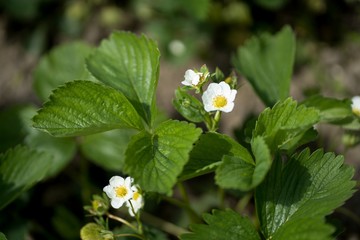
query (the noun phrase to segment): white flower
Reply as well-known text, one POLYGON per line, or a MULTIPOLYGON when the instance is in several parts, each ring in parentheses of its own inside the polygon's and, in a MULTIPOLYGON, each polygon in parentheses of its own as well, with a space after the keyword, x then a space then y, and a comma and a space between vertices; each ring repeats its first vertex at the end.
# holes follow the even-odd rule
POLYGON ((126 205, 128 208, 129 213, 131 216, 135 216, 136 213, 144 206, 144 202, 143 197, 139 191, 139 189, 135 186, 133 186, 132 189, 133 193, 133 197, 128 201, 127 200, 126 205), (131 205, 130 203, 131 201, 131 205), (134 213, 135 211, 135 215, 134 213))
POLYGON ((178 40, 173 40, 170 42, 168 47, 170 52, 175 56, 180 56, 184 54, 186 50, 186 47, 182 41, 178 40))
POLYGON ((189 86, 195 86, 199 84, 202 73, 196 72, 190 69, 188 69, 185 73, 184 78, 186 79, 180 83, 184 84, 182 85, 189 86))
POLYGON ((133 197, 133 190, 131 189, 131 185, 133 181, 132 177, 128 177, 125 179, 119 176, 113 176, 109 181, 110 184, 104 187, 103 190, 111 200, 111 206, 116 209, 120 208, 123 204, 133 197))
POLYGON ((237 92, 236 90, 232 90, 229 85, 225 82, 221 82, 219 83, 211 83, 203 94, 202 96, 202 100, 204 105, 204 109, 208 112, 217 110, 225 112, 230 112, 232 111, 234 106, 234 102, 233 102, 236 96, 237 92))
POLYGON ((360 117, 360 96, 356 96, 352 98, 352 103, 351 108, 352 106, 352 112, 356 115, 360 117))

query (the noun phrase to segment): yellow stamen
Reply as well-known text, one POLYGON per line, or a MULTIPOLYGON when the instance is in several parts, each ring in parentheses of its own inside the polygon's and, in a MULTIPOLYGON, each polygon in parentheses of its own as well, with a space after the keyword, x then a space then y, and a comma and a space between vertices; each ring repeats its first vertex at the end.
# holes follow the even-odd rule
POLYGON ((225 106, 226 106, 227 102, 227 100, 224 96, 220 95, 219 95, 213 98, 213 106, 217 108, 221 108, 225 106))
POLYGON ((133 200, 135 200, 135 201, 141 196, 139 192, 135 192, 133 195, 133 200))
POLYGON ((127 193, 128 192, 126 187, 122 186, 118 187, 115 189, 115 190, 117 197, 125 197, 127 193))

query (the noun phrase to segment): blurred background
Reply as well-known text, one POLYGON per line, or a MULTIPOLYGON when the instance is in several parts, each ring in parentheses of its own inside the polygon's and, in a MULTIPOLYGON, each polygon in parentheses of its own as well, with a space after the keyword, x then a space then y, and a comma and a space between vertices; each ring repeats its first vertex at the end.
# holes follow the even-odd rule
MULTIPOLYGON (((237 49, 250 37, 264 32, 275 33, 287 24, 291 26, 296 35, 297 48, 293 78, 291 88, 291 95, 299 101, 310 95, 317 93, 330 97, 347 98, 360 94, 360 0, 354 0, 99 0, 0 0, 0 110, 6 110, 17 105, 30 103, 40 107, 43 101, 39 98, 34 89, 34 70, 43 56, 57 47, 70 42, 81 41, 91 46, 96 46, 114 30, 124 30, 146 35, 156 40, 161 51, 160 77, 158 91, 158 102, 168 116, 181 119, 171 104, 175 89, 179 86, 187 69, 200 67, 205 63, 212 72, 217 65, 226 75, 232 71, 231 58, 237 49)), ((78 239, 79 229, 89 219, 85 217, 82 208, 84 203, 79 190, 82 186, 82 180, 75 177, 82 166, 75 159, 62 172, 45 182, 39 184, 28 193, 8 206, 0 216, 0 231, 4 231, 10 239, 78 239)), ((233 136, 237 129, 241 127, 249 116, 256 115, 263 110, 264 106, 244 78, 239 76, 240 88, 237 95, 235 111, 224 115, 220 131, 233 136)), ((325 149, 345 155, 346 162, 359 169, 360 161, 360 152, 359 147, 346 148, 342 141, 340 128, 324 126, 319 126, 320 140, 325 149)), ((343 209, 335 213, 336 218, 342 225, 340 239, 360 239, 360 195, 356 194, 343 209)), ((89 163, 87 178, 94 188, 101 189, 112 173, 89 163)), ((75 58, 70 51, 68 58, 69 63, 75 58)), ((359 176, 357 169, 356 174, 357 180, 359 176)))

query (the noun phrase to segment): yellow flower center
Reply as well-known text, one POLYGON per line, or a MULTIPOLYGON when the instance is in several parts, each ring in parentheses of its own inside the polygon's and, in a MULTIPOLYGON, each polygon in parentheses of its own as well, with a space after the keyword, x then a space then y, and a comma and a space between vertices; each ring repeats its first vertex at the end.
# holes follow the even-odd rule
POLYGON ((224 96, 220 95, 219 95, 213 98, 213 106, 217 108, 221 108, 225 106, 226 106, 227 102, 227 100, 224 96))
POLYGON ((117 197, 125 197, 127 193, 128 192, 126 187, 124 186, 119 186, 121 187, 117 187, 115 190, 117 197))
POLYGON ((135 200, 135 201, 140 197, 140 193, 139 192, 135 192, 133 195, 133 200, 135 200))
POLYGON ((354 114, 360 117, 360 109, 356 108, 353 108, 352 110, 354 114))

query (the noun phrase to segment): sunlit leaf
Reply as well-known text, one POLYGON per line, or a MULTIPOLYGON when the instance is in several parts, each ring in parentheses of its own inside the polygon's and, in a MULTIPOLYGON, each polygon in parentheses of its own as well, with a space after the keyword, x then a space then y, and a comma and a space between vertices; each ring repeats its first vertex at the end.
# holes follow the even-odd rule
POLYGON ((201 129, 197 128, 192 124, 173 120, 169 120, 160 124, 155 130, 153 134, 143 131, 133 137, 126 151, 126 156, 124 169, 130 176, 134 177, 135 181, 146 191, 153 191, 161 193, 169 193, 176 182, 177 177, 181 172, 189 157, 189 153, 193 147, 193 144, 198 138, 201 133, 201 129))
POLYGON ((255 161, 250 162, 244 159, 242 155, 228 156, 224 156, 221 164, 216 170, 216 181, 218 185, 224 188, 229 188, 247 191, 255 187, 262 182, 271 166, 271 157, 270 152, 265 142, 262 137, 256 137, 251 144, 253 153, 255 157, 255 161))
POLYGON ((196 144, 190 154, 190 161, 186 164, 182 173, 180 179, 183 180, 214 171, 221 163, 221 161, 224 155, 233 156, 242 156, 243 160, 251 164, 253 160, 248 150, 238 143, 233 139, 226 135, 215 133, 210 132, 201 136, 196 144))
POLYGON ((119 90, 128 98, 135 108, 148 124, 152 123, 155 111, 155 94, 158 80, 159 68, 159 60, 160 54, 155 42, 144 36, 139 37, 134 34, 127 32, 113 32, 109 39, 102 41, 101 45, 96 50, 87 60, 87 66, 89 70, 97 79, 119 90))
POLYGON ((233 64, 239 72, 245 76, 264 103, 268 106, 274 105, 277 101, 286 99, 289 96, 290 84, 292 74, 295 55, 295 37, 290 27, 286 26, 279 32, 275 35, 263 34, 258 37, 253 37, 246 42, 244 46, 239 47, 236 55, 233 60, 233 64))
POLYGON ((121 128, 130 128, 141 129, 143 128, 141 119, 131 104, 124 95, 114 89, 101 84, 94 83, 89 81, 75 81, 66 84, 66 85, 55 90, 51 96, 50 101, 45 103, 43 107, 33 119, 34 123, 34 127, 55 136, 73 136, 91 134, 121 128))
MULTIPOLYGON (((319 121, 319 111, 314 108, 308 108, 303 105, 297 106, 297 102, 289 98, 284 101, 278 102, 272 109, 268 108, 261 113, 256 124, 255 129, 253 133, 253 137, 259 136, 263 136, 267 144, 272 152, 279 148, 283 148, 287 149, 291 147, 287 144, 295 139, 301 140, 302 136, 315 124, 319 121)), ((290 146, 297 145, 293 141, 290 146)))
POLYGON ((354 173, 354 169, 343 164, 344 160, 342 156, 336 156, 332 153, 323 153, 320 149, 310 155, 309 150, 305 150, 299 154, 293 156, 287 163, 283 164, 281 159, 277 158, 265 180, 256 190, 256 206, 257 212, 260 222, 261 229, 266 239, 279 239, 283 240, 287 239, 291 236, 299 234, 295 239, 328 239, 333 231, 333 227, 327 226, 324 222, 324 217, 329 214, 336 208, 343 204, 345 200, 351 197, 354 191, 355 182, 351 180, 354 173), (301 233, 302 229, 310 229, 305 231, 301 233))

